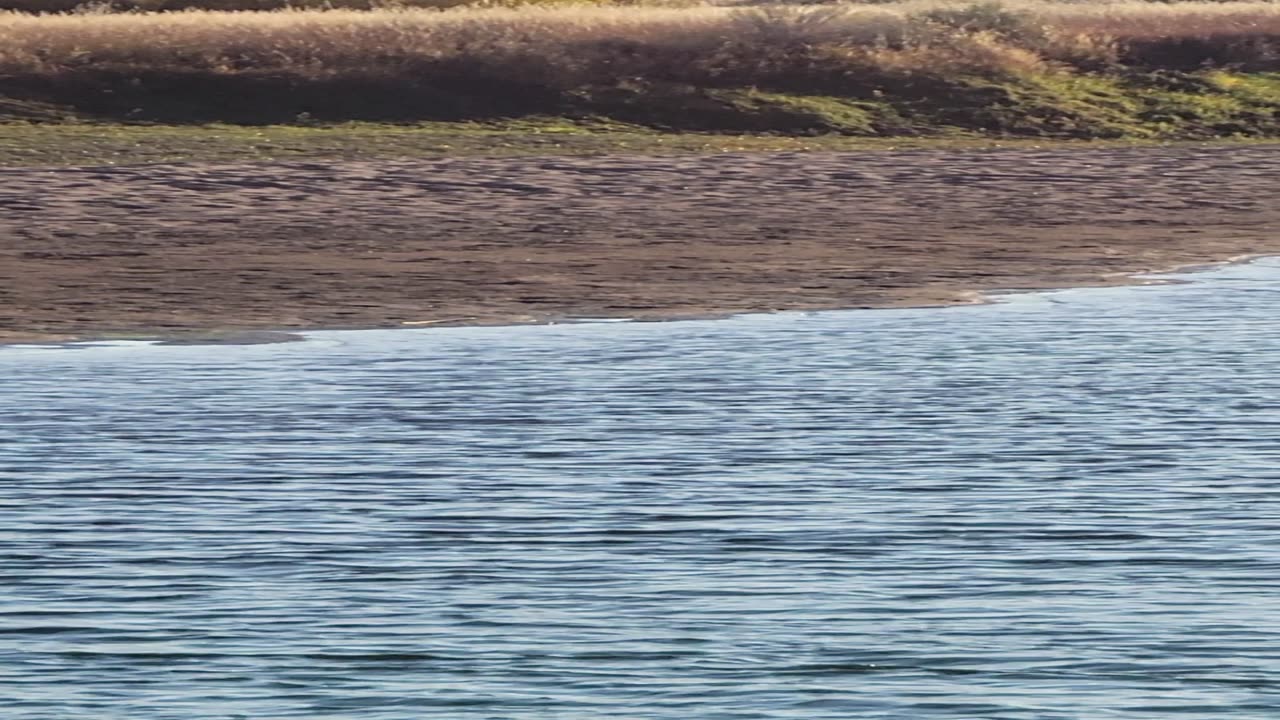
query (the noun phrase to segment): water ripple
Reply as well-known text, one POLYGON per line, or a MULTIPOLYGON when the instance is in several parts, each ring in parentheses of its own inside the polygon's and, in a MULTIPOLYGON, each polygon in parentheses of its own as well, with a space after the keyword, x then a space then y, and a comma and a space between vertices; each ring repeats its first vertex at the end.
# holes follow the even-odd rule
POLYGON ((1219 718, 1269 720, 1280 715, 1280 479, 1279 262, 1267 261, 1219 270, 1192 284, 1015 296, 999 306, 756 317, 709 322, 316 334, 308 344, 241 347, 159 347, 117 342, 76 349, 0 348, 0 669, 7 718, 352 718, 757 719, 938 718, 1012 720, 1219 718))

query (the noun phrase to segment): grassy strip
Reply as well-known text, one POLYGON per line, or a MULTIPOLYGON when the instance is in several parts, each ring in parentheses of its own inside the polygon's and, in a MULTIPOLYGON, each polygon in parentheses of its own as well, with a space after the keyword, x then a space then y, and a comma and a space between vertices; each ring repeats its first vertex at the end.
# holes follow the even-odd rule
POLYGON ((777 7, 745 11, 720 8, 583 8, 551 10, 195 13, 90 16, 0 15, 0 121, 163 124, 316 125, 343 123, 485 123, 509 127, 532 121, 550 127, 701 133, 918 137, 962 136, 1166 140, 1280 136, 1280 4, 1228 3, 1138 11, 1126 4, 1101 9, 1053 4, 833 8, 777 7))
POLYGON ((608 153, 696 153, 886 149, 918 147, 989 147, 1002 142, 976 137, 956 137, 943 140, 844 137, 834 135, 807 137, 656 132, 638 127, 576 126, 552 120, 492 125, 457 123, 427 123, 411 126, 350 123, 323 127, 206 125, 166 126, 0 123, 0 166, 104 165, 188 161, 226 162, 304 159, 348 159, 459 156, 580 155, 608 153))
POLYGON ((411 126, 352 123, 324 127, 211 125, 205 126, 69 125, 13 123, 0 124, 0 167, 86 166, 175 162, 226 162, 469 156, 517 156, 696 153, 984 149, 1006 147, 1070 146, 1079 143, 1091 146, 1151 144, 1151 140, 1074 141, 1021 138, 1003 139, 967 134, 927 138, 896 138, 826 135, 811 137, 657 132, 635 127, 584 127, 548 120, 500 125, 433 123, 411 126))
MULTIPOLYGON (((417 99, 408 88, 375 85, 330 87, 319 81, 298 86, 238 77, 223 81, 239 87, 239 94, 215 93, 199 82, 170 83, 120 82, 109 92, 48 92, 39 100, 0 100, 0 121, 66 124, 148 120, 151 125, 197 124, 294 125, 301 128, 354 121, 411 123, 413 129, 382 128, 364 140, 373 146, 403 142, 485 147, 488 152, 501 152, 503 139, 491 143, 480 138, 514 136, 522 146, 554 148, 567 143, 587 151, 606 133, 612 147, 624 136, 635 136, 637 144, 653 145, 662 133, 686 132, 797 136, 814 145, 821 134, 860 137, 952 137, 1169 140, 1280 137, 1280 74, 1207 71, 1195 73, 1148 73, 1125 76, 1037 73, 994 79, 979 77, 923 78, 855 96, 661 84, 578 89, 520 107, 473 106, 471 114, 457 109, 459 97, 424 91, 417 99), (465 122, 470 114, 490 122, 465 122)), ((662 141, 696 147, 766 141, 700 137, 662 141)), ((121 128, 99 131, 87 127, 82 133, 130 134, 121 128)), ((258 131, 234 131, 249 143, 258 131)), ((773 139, 780 147, 792 141, 773 139)))

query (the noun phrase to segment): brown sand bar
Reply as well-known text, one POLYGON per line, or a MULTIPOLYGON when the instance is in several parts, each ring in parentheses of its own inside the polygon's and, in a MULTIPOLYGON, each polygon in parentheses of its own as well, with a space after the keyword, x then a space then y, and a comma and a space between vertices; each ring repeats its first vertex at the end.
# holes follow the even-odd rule
POLYGON ((693 156, 403 160, 0 170, 0 339, 221 330, 537 322, 577 316, 677 317, 736 312, 940 304, 970 301, 981 291, 1120 283, 1128 274, 1252 254, 1280 253, 1280 144, 693 156))

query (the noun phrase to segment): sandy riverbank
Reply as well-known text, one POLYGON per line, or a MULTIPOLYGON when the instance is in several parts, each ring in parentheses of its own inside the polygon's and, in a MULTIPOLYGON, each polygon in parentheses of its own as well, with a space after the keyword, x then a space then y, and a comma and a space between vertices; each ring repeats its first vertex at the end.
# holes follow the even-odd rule
POLYGON ((1280 144, 1168 147, 622 157, 403 160, 0 170, 0 340, 233 330, 543 322, 573 316, 663 318, 739 312, 944 304, 971 301, 982 291, 1121 283, 1129 274, 1250 254, 1280 253, 1280 144))

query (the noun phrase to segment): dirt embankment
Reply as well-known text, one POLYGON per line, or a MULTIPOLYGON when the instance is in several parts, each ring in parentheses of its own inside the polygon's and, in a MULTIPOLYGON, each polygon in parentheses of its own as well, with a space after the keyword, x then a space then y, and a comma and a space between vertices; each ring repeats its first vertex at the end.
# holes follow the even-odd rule
POLYGON ((191 330, 393 326, 404 324, 537 322, 575 316, 674 317, 733 312, 939 304, 964 301, 985 290, 1119 283, 1125 274, 1251 254, 1280 253, 1280 145, 1139 148, 720 155, 716 156, 465 159, 0 170, 0 339, 178 332, 191 330))

